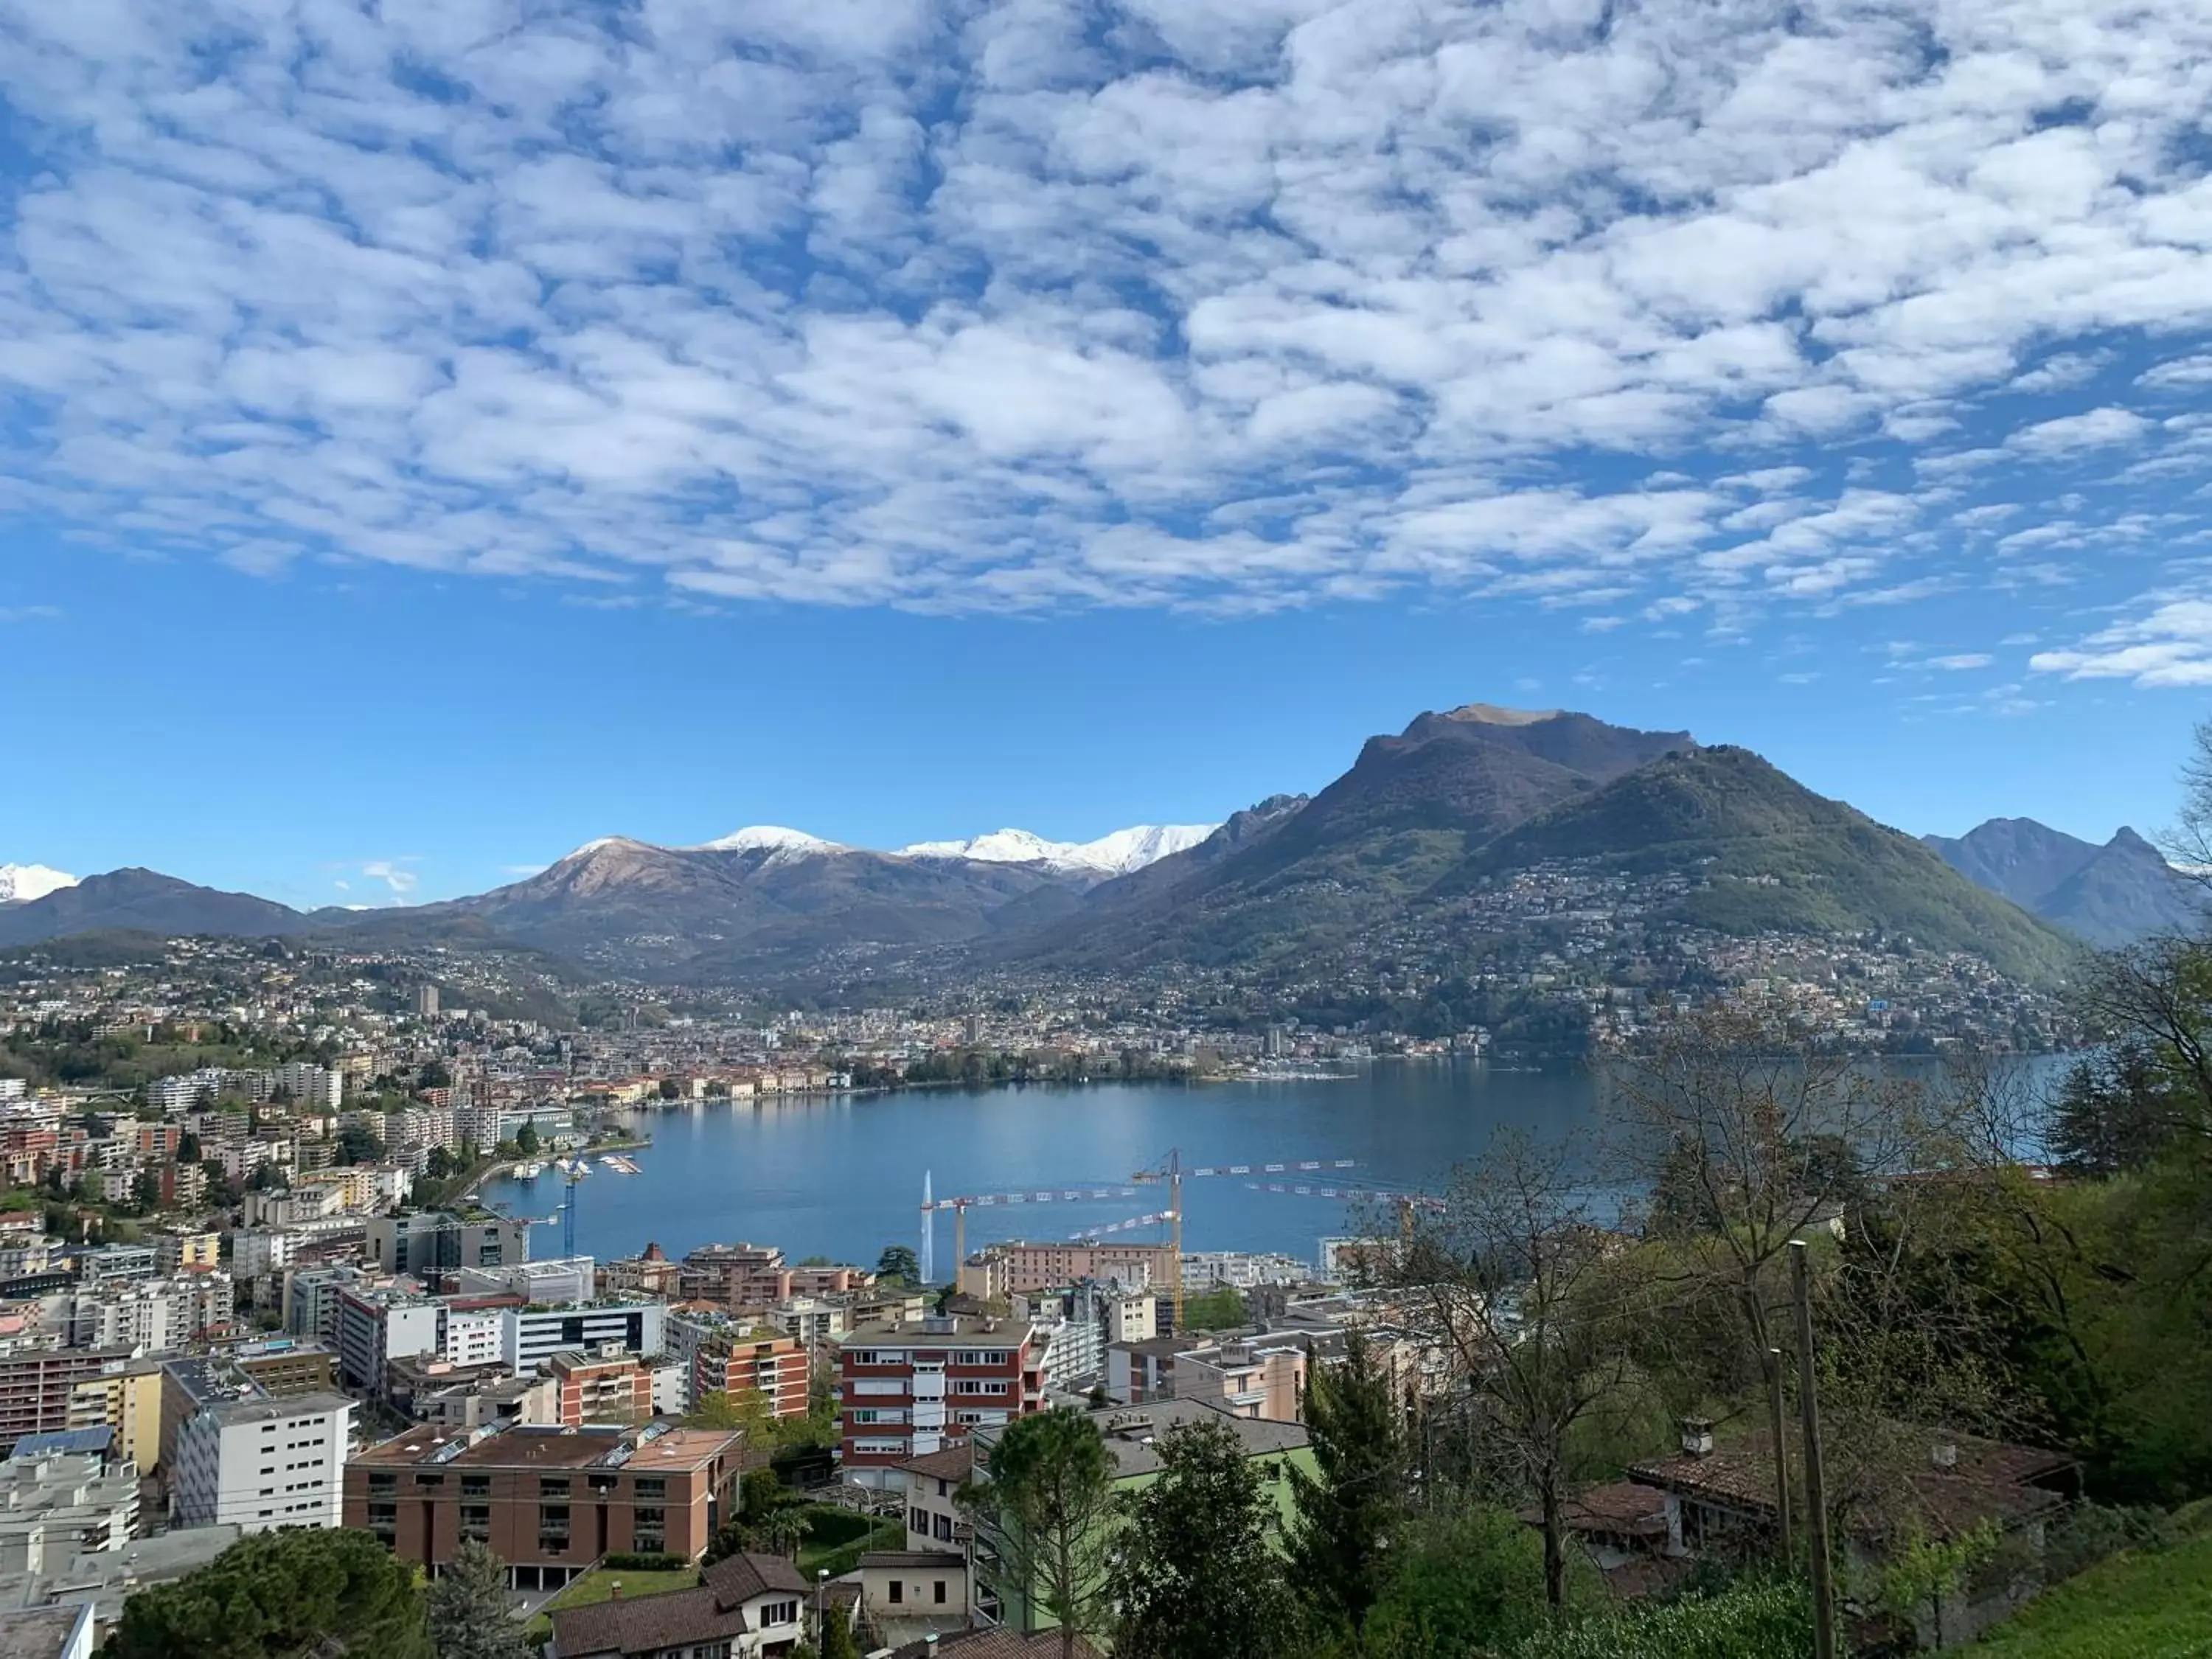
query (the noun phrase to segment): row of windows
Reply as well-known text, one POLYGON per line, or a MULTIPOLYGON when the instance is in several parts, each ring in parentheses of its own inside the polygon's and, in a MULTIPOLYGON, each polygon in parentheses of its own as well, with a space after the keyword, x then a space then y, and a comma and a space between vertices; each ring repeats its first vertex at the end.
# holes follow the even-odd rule
MULTIPOLYGON (((666 1497, 667 1485, 665 1476, 638 1476, 633 1480, 632 1492, 638 1500, 661 1499, 666 1497)), ((478 1474, 462 1474, 459 1489, 463 1498, 490 1496, 491 1476, 478 1474)), ((397 1474, 392 1472, 371 1471, 368 1476, 367 1490, 374 1496, 397 1492, 397 1474)), ((538 1493, 541 1498, 567 1496, 572 1489, 568 1477, 539 1477, 538 1493)), ((595 1493, 612 1491, 618 1479, 611 1474, 589 1476, 589 1484, 595 1493)), ((444 1486, 443 1474, 417 1474, 415 1483, 419 1489, 434 1490, 444 1486)), ((318 1466, 301 1463, 286 1468, 318 1466)), ((264 1468, 263 1474, 273 1472, 264 1468)))

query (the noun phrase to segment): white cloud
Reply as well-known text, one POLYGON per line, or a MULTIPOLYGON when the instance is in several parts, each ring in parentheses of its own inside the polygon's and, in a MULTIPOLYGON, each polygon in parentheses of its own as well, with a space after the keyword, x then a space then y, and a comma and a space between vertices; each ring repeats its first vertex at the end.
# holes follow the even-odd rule
POLYGON ((1944 672, 1966 672, 1990 667, 1995 660, 1992 656, 1984 653, 1955 653, 1930 658, 1926 660, 1925 666, 1944 672))
MULTIPOLYGON (((412 855, 405 857, 341 861, 328 867, 347 871, 364 882, 381 884, 397 903, 416 891, 419 885, 419 874, 410 866, 420 861, 412 855)), ((351 890, 351 884, 341 877, 333 879, 333 885, 342 890, 351 890)))
POLYGON ((2109 406, 2073 416, 2057 417, 2031 425, 2015 432, 2007 442, 2010 448, 2040 459, 2063 459, 2086 450, 2136 442, 2149 428, 2148 421, 2130 410, 2109 406))
POLYGON ((2144 614, 2095 632, 2074 647, 2038 653, 2029 659, 2032 670, 2076 680, 2125 680, 2142 688, 2189 688, 2212 685, 2212 599, 2195 594, 2155 595, 2144 614))
MULTIPOLYGON (((203 553, 258 577, 326 557, 574 585, 590 603, 780 601, 952 610, 1172 605, 1228 615, 1441 587, 1659 621, 1725 602, 1732 629, 1768 608, 1903 604, 1951 584, 1911 538, 1990 474, 2138 445, 2161 476, 2199 464, 2185 437, 2118 404, 2057 414, 1997 441, 1976 401, 2001 390, 2057 398, 2094 378, 2116 332, 2179 339, 2212 323, 2212 203, 2201 160, 2212 14, 2179 0, 2110 10, 2015 0, 1930 10, 1609 8, 1538 0, 1345 7, 1323 0, 1103 0, 1095 16, 1035 0, 769 0, 604 10, 561 0, 241 9, 216 0, 0 0, 0 85, 22 162, 0 183, 0 509, 102 529, 137 548, 203 553), (1878 471, 1941 438, 1909 496, 1878 471)), ((2199 386, 2183 356, 2141 377, 2145 396, 2199 386)))

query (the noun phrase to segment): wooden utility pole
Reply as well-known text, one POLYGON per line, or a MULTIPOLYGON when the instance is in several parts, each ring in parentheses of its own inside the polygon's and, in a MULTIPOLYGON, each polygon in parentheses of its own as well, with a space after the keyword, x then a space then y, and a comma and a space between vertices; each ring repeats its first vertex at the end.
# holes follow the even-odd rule
POLYGON ((1808 1546, 1814 1607, 1815 1659, 1836 1659, 1835 1604, 1831 1580, 1824 1466, 1822 1456, 1810 1296, 1808 1247, 1802 1239, 1790 1241, 1799 1358, 1808 1546))
POLYGON ((1793 1522, 1784 1380, 1784 1357, 1780 1348, 1770 1348, 1765 1356, 1771 1443, 1773 1450, 1777 1515, 1777 1540, 1780 1559, 1786 1563, 1794 1559, 1793 1522))

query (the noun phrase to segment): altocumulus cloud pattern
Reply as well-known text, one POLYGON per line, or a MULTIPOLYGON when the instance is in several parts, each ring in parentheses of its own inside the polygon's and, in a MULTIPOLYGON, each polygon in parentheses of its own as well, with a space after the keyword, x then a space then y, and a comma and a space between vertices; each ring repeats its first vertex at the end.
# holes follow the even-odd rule
POLYGON ((258 572, 331 557, 567 583, 615 603, 779 601, 996 611, 1160 605, 1225 613, 1436 592, 1583 610, 1588 626, 1742 629, 1790 611, 1894 605, 1958 586, 2089 584, 2106 605, 2033 659, 2045 674, 2212 682, 2212 597, 2197 586, 2212 455, 2212 9, 2196 0, 1945 0, 1945 3, 1393 0, 0 0, 0 78, 12 160, 0 191, 0 510, 258 572))

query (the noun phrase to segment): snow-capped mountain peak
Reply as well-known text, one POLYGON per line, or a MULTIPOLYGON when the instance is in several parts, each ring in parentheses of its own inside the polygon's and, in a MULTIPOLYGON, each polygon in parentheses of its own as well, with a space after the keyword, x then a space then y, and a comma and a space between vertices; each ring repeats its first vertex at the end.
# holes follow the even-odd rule
POLYGON ((764 850, 799 855, 833 853, 848 850, 841 845, 787 827, 754 824, 687 850, 702 851, 744 851, 764 850))
POLYGON ((1126 874, 1204 841, 1218 825, 1133 826, 1084 843, 1052 842, 1027 830, 1008 828, 970 839, 915 843, 898 850, 902 856, 926 859, 964 859, 987 862, 1039 863, 1057 870, 1104 876, 1126 874))
POLYGON ((78 884, 79 878, 47 866, 0 863, 0 903, 28 902, 78 884))

